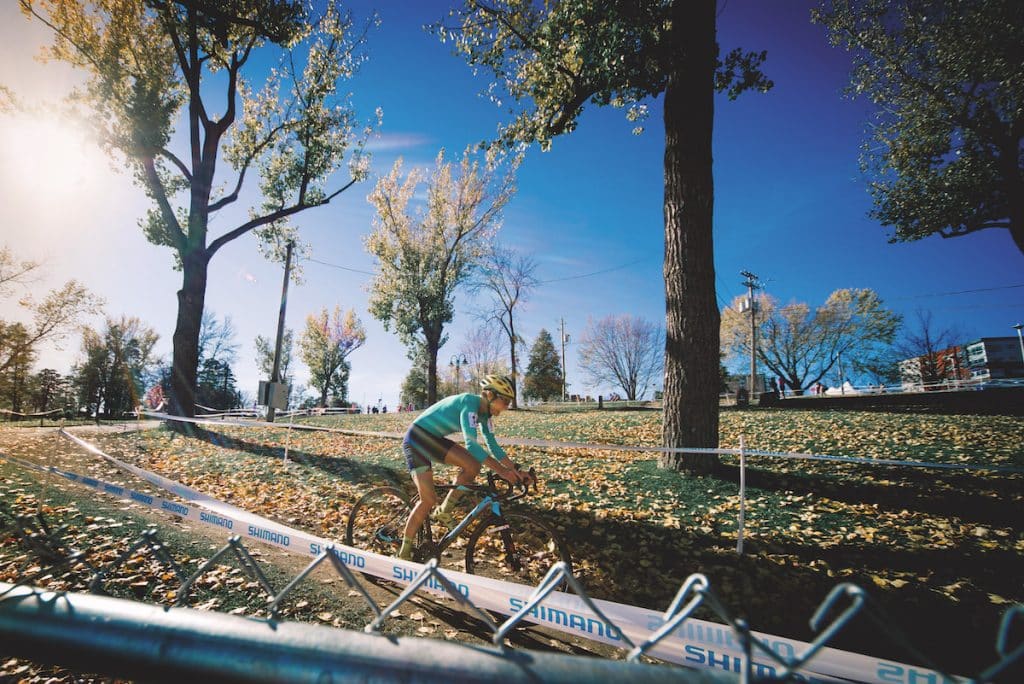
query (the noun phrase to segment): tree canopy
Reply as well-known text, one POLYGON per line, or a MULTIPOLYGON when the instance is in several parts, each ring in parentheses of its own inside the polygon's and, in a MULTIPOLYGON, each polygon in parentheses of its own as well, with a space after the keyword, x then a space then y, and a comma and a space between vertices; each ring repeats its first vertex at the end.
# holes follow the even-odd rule
POLYGON ((74 370, 76 386, 80 403, 98 420, 102 414, 109 418, 124 416, 141 403, 145 387, 145 378, 154 363, 153 349, 159 337, 156 332, 136 317, 123 316, 118 319, 107 318, 102 332, 88 327, 83 330, 82 341, 83 359, 74 370))
POLYGON ((849 93, 868 97, 877 108, 861 162, 871 177, 872 217, 895 229, 891 241, 912 241, 936 234, 949 239, 989 229, 1007 229, 1019 250, 1024 254, 1024 57, 1024 4, 1017 0, 832 0, 813 15, 828 27, 831 42, 850 51, 854 60, 849 93))
MULTIPOLYGON (((30 371, 40 345, 47 343, 59 345, 72 333, 85 317, 99 313, 104 302, 75 280, 69 280, 64 285, 48 292, 40 301, 29 293, 18 299, 27 316, 31 318, 30 322, 0 320, 0 376, 10 370, 19 376, 25 376, 30 371)), ((26 290, 41 267, 40 263, 30 260, 20 260, 7 245, 0 247, 0 296, 9 296, 19 289, 26 290)), ((13 379, 15 388, 23 381, 13 379)))
MULTIPOLYGON (((664 95, 665 153, 665 186, 664 199, 666 324, 663 441, 665 447, 716 447, 718 443, 718 312, 714 281, 712 144, 714 92, 726 92, 731 99, 748 89, 767 90, 773 84, 759 71, 766 55, 733 49, 723 56, 716 41, 716 0, 643 1, 629 0, 564 0, 540 3, 529 0, 467 0, 434 28, 470 65, 488 70, 493 76, 488 92, 497 104, 507 108, 511 121, 501 124, 495 147, 506 148, 535 143, 547 150, 556 136, 575 130, 585 105, 625 107, 627 118, 637 124, 646 117, 649 98, 664 95)), ((714 454, 668 453, 661 460, 661 466, 703 474, 713 470, 718 462, 714 454)))
POLYGON ((366 335, 364 327, 353 309, 343 312, 339 304, 330 315, 325 307, 319 314, 310 314, 306 320, 306 326, 299 339, 300 356, 311 373, 310 385, 320 391, 319 405, 326 408, 329 396, 342 401, 347 400, 347 385, 349 370, 347 357, 365 343, 366 335))
POLYGON ((422 343, 427 366, 428 400, 432 404, 437 398, 437 353, 447 339, 443 329, 454 316, 454 295, 489 249, 491 240, 500 226, 500 213, 513 194, 512 173, 499 177, 493 169, 483 166, 466 151, 457 168, 445 159, 442 149, 429 176, 414 168, 403 178, 402 159, 398 159, 388 174, 380 178, 369 198, 376 210, 372 231, 365 239, 367 250, 378 259, 379 269, 370 286, 370 313, 388 329, 393 327, 410 350, 422 343), (426 183, 426 205, 417 209, 412 206, 414 193, 425 179, 426 183))
MULTIPOLYGON (((903 318, 883 306, 883 302, 872 289, 840 289, 833 292, 823 305, 812 311, 807 303, 793 302, 781 306, 771 295, 763 294, 756 297, 757 357, 772 373, 784 379, 788 387, 798 391, 817 383, 844 357, 849 365, 873 357, 880 348, 892 344, 903 318)), ((750 311, 741 311, 740 303, 746 296, 738 296, 722 313, 721 334, 723 349, 735 358, 750 358, 750 311)))
POLYGON ((70 100, 93 123, 104 146, 124 160, 154 205, 140 224, 150 243, 171 248, 177 265, 183 272, 173 344, 170 408, 175 415, 193 415, 199 352, 197 347, 210 258, 226 244, 254 230, 267 251, 276 255, 292 235, 289 216, 325 204, 366 175, 368 160, 362 151, 365 134, 338 83, 354 74, 362 59, 359 49, 365 38, 335 0, 312 4, 294 0, 248 0, 226 4, 196 0, 18 0, 25 15, 47 24, 56 36, 46 55, 83 69, 88 79, 70 100), (246 218, 215 236, 210 233, 210 219, 243 197, 255 197, 246 218), (180 151, 171 144, 178 126, 186 130, 187 149, 180 151), (252 58, 257 51, 265 52, 277 65, 265 71, 252 58), (258 193, 242 192, 252 172, 258 175, 258 193), (347 159, 349 176, 344 182, 332 180, 347 159), (234 177, 217 176, 226 161, 234 177))

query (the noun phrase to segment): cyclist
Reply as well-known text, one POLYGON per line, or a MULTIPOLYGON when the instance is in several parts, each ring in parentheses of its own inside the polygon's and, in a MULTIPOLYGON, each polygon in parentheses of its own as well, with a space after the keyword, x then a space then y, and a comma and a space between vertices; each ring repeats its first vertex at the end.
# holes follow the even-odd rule
MULTIPOLYGON (((404 529, 403 542, 398 554, 399 559, 411 560, 416 535, 437 502, 432 469, 434 463, 443 463, 460 468, 454 484, 470 485, 485 464, 505 480, 514 484, 531 479, 531 475, 518 469, 495 440, 491 427, 491 419, 498 416, 511 404, 514 393, 511 378, 490 373, 481 380, 481 394, 464 393, 448 397, 434 404, 417 417, 404 437, 402 445, 407 464, 419 495, 419 501, 411 512, 404 529), (463 432, 465 448, 444 436, 458 430, 463 432), (477 441, 477 427, 483 432, 490 454, 477 441)), ((451 523, 453 508, 464 492, 457 488, 450 490, 436 517, 443 522, 451 523)))

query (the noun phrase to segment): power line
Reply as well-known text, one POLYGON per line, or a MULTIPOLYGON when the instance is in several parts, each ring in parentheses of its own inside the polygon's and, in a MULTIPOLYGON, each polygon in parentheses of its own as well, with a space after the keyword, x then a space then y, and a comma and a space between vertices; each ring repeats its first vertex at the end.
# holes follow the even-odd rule
MULTIPOLYGON (((612 267, 592 272, 571 276, 540 281, 537 284, 544 284, 584 278, 602 274, 622 269, 648 260, 653 257, 644 257, 639 259, 612 267)), ((339 265, 312 258, 307 258, 308 261, 316 263, 333 268, 373 276, 377 275, 377 273, 339 265)))
POLYGON ((315 259, 311 258, 305 260, 326 266, 342 270, 363 274, 374 276, 378 274, 375 272, 370 272, 339 265, 315 259))
POLYGON ((589 277, 622 269, 635 264, 650 260, 652 257, 648 256, 623 264, 617 266, 588 273, 560 278, 538 281, 538 284, 545 284, 589 277))
POLYGON ((994 291, 1019 288, 1024 287, 1024 283, 1011 285, 957 291, 936 293, 930 293, 900 297, 896 297, 890 298, 890 300, 913 299, 956 295, 994 291))

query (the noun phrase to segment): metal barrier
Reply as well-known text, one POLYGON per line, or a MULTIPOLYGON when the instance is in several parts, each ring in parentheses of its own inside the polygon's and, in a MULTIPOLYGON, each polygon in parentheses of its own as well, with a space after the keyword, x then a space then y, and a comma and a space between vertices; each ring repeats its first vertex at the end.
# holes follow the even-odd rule
MULTIPOLYGON (((845 681, 859 677, 821 677, 811 663, 844 626, 860 614, 922 664, 930 660, 890 626, 893 621, 858 586, 841 583, 827 596, 810 622, 817 636, 801 653, 782 654, 728 610, 702 574, 691 575, 682 585, 657 628, 639 644, 634 643, 607 618, 564 564, 556 564, 519 610, 500 625, 462 595, 432 560, 392 604, 381 610, 331 546, 277 593, 237 535, 186 578, 151 528, 113 562, 100 569, 91 564, 88 551, 73 548, 41 513, 18 517, 0 505, 0 538, 13 537, 29 554, 19 573, 37 563, 40 567, 14 584, 0 584, 0 631, 4 653, 109 674, 154 678, 155 666, 171 680, 194 675, 252 681, 287 681, 326 676, 345 678, 379 677, 436 680, 475 681, 500 677, 514 681, 651 681, 714 682, 796 678, 817 681, 845 681), (275 623, 278 606, 315 568, 326 563, 360 594, 374 616, 363 632, 377 632, 397 608, 426 586, 439 589, 480 620, 491 634, 494 649, 409 638, 364 640, 345 630, 275 623), (42 577, 61 577, 80 568, 90 573, 89 592, 103 592, 108 577, 131 557, 147 553, 167 567, 180 582, 174 605, 189 604, 190 587, 221 558, 232 558, 266 592, 269 620, 246 619, 70 594, 45 594, 31 586, 42 577), (503 649, 506 635, 521 622, 532 620, 547 597, 563 582, 611 629, 618 629, 627 662, 600 661, 503 649), (654 667, 637 662, 641 655, 653 652, 658 643, 681 628, 700 605, 710 609, 728 625, 743 654, 720 670, 691 671, 669 666, 654 667)), ((1024 619, 1024 606, 1016 605, 1006 612, 995 641, 999 660, 970 681, 992 682, 1024 657, 1024 643, 1009 643, 1015 621, 1024 619)), ((931 664, 924 681, 950 683, 969 681, 942 674, 931 664)))
POLYGON ((556 683, 645 681, 650 683, 717 684, 737 681, 736 675, 707 671, 697 671, 550 653, 517 651, 411 637, 387 637, 312 625, 247 618, 182 608, 167 608, 100 596, 47 592, 34 588, 0 583, 0 637, 4 653, 89 672, 154 681, 206 681, 289 682, 394 681, 417 682, 545 682, 556 683))

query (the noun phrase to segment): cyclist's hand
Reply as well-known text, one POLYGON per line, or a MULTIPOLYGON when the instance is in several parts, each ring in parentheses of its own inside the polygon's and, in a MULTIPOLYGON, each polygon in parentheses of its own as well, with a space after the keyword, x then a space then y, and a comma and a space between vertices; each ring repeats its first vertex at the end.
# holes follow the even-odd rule
POLYGON ((506 481, 513 485, 519 485, 523 480, 524 473, 513 467, 509 468, 498 474, 506 481))
POLYGON ((528 471, 520 470, 519 473, 521 477, 521 481, 528 487, 532 485, 535 489, 537 484, 538 479, 535 473, 532 470, 528 471))

